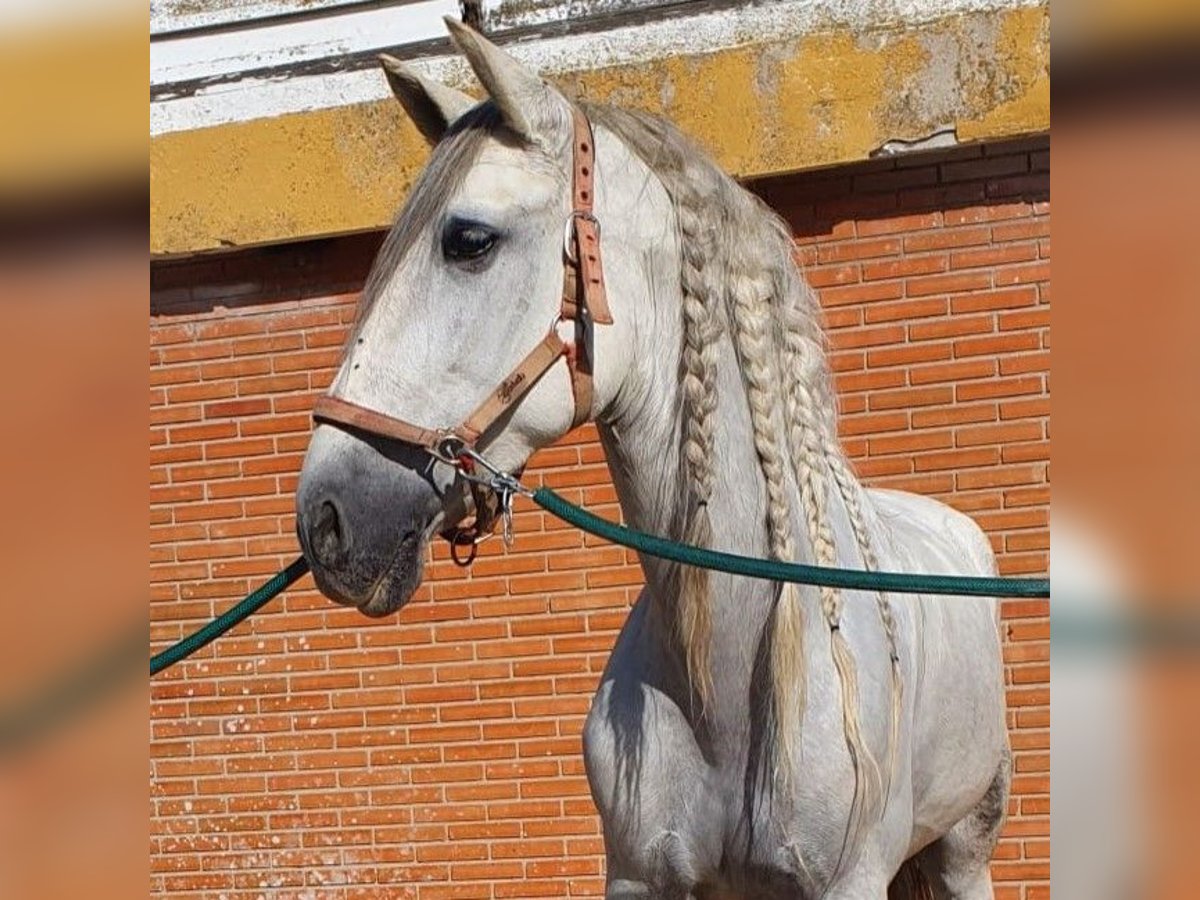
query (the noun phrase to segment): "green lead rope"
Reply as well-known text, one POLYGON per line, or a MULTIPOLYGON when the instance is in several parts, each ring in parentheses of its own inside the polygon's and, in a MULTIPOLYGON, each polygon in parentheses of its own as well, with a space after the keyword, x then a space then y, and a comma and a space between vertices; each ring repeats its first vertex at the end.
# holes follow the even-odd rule
POLYGON ((634 530, 599 517, 569 502, 546 487, 533 492, 532 500, 547 511, 574 526, 609 541, 655 557, 732 574, 764 579, 822 586, 900 593, 1046 598, 1050 596, 1050 584, 1048 579, 927 575, 832 568, 747 557, 683 544, 634 530))
MULTIPOLYGON (((634 530, 599 517, 567 501, 550 489, 541 488, 532 493, 532 500, 547 511, 574 526, 609 541, 655 557, 732 574, 769 580, 893 593, 906 593, 1043 598, 1051 596, 1049 579, 954 576, 880 572, 824 567, 741 556, 683 544, 634 530)), ((308 562, 301 556, 235 606, 199 630, 151 658, 149 671, 152 676, 193 653, 247 618, 309 571, 308 562)))
POLYGON ((152 657, 150 661, 150 676, 154 675, 198 650, 249 617, 277 595, 281 593, 309 571, 307 560, 301 555, 286 567, 236 605, 197 631, 152 657))

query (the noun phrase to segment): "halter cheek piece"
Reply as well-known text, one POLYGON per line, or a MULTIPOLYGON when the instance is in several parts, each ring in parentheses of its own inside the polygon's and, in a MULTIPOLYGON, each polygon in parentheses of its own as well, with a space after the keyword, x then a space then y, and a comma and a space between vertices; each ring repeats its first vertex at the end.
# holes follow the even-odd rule
POLYGON ((456 526, 441 533, 450 542, 453 559, 463 566, 473 561, 478 543, 493 534, 511 498, 499 496, 475 475, 475 444, 506 411, 516 405, 561 356, 566 358, 574 397, 573 428, 590 419, 593 403, 593 360, 592 323, 611 324, 613 320, 607 302, 600 249, 600 225, 593 213, 595 151, 591 126, 584 114, 573 106, 573 154, 572 209, 564 226, 564 280, 559 314, 546 335, 459 425, 446 429, 426 428, 328 394, 318 399, 313 410, 314 421, 372 434, 418 447, 462 472, 475 509, 474 521, 466 526, 456 526), (563 321, 575 322, 575 340, 563 341, 556 328, 563 321), (459 556, 458 547, 470 547, 465 556, 459 556))

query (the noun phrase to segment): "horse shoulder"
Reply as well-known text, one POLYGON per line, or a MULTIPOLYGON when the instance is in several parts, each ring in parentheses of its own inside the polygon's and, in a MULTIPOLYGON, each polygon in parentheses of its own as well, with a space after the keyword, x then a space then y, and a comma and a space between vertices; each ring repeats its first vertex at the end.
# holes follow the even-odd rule
POLYGON ((591 790, 604 824, 610 879, 646 882, 667 895, 685 894, 719 865, 723 817, 712 781, 714 776, 697 743, 695 733, 670 684, 672 673, 662 671, 653 613, 651 596, 644 591, 621 631, 595 695, 583 729, 584 762, 591 790))

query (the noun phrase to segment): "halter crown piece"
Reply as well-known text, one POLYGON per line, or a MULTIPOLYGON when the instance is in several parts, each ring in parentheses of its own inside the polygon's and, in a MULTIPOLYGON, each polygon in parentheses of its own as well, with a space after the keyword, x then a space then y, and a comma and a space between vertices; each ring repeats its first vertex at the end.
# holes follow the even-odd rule
POLYGON ((461 471, 475 511, 472 523, 441 532, 451 545, 452 557, 463 566, 471 563, 478 544, 493 534, 503 514, 507 516, 511 496, 500 497, 483 479, 474 479, 475 444, 508 409, 516 405, 561 356, 566 358, 574 397, 573 428, 590 419, 594 397, 592 323, 609 324, 613 321, 607 300, 600 247, 600 225, 593 213, 595 150, 591 125, 582 111, 573 106, 573 156, 572 209, 565 224, 563 256, 564 280, 559 314, 546 335, 459 425, 446 429, 423 427, 326 393, 316 401, 313 413, 315 421, 416 446, 461 471), (564 341, 557 332, 558 323, 566 321, 575 323, 574 341, 564 341), (469 547, 466 556, 459 556, 457 547, 469 547))

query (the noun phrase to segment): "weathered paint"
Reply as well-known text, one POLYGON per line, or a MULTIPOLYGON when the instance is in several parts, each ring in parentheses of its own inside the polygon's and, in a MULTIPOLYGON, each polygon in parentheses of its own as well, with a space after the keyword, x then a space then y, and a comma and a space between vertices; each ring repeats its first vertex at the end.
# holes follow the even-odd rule
POLYGON ((354 52, 417 41, 445 38, 442 16, 459 14, 458 0, 413 0, 400 7, 338 11, 337 15, 266 23, 240 30, 177 36, 165 35, 150 43, 150 81, 152 86, 163 86, 190 79, 230 76, 264 67, 285 65, 320 59, 334 59, 354 52))
MULTIPOLYGON (((151 44, 151 135, 385 99, 389 95, 373 64, 372 50, 385 49, 403 59, 416 52, 415 64, 429 77, 448 83, 469 83, 473 76, 458 54, 427 56, 431 36, 448 46, 437 4, 453 0, 406 2, 401 15, 390 7, 371 13, 343 13, 313 20, 258 24, 232 31, 177 36, 151 44)), ((1045 0, 773 0, 769 3, 726 0, 671 5, 656 12, 642 0, 569 0, 570 9, 609 10, 610 14, 531 35, 507 43, 508 51, 537 72, 560 73, 649 64, 674 57, 704 55, 737 47, 783 43, 811 34, 900 32, 948 18, 1041 5, 1045 0)), ((551 13, 560 18, 567 10, 540 6, 567 0, 518 0, 510 12, 525 3, 536 4, 538 22, 551 13)), ((505 28, 491 34, 503 42, 505 28)))
POLYGON ((158 35, 188 29, 244 23, 266 18, 313 11, 333 9, 358 2, 358 0, 150 0, 150 35, 158 35))
MULTIPOLYGON (((1038 6, 957 15, 900 29, 833 29, 784 40, 752 42, 712 52, 670 56, 653 61, 556 74, 556 80, 580 96, 663 112, 694 137, 732 173, 748 177, 861 160, 892 140, 911 141, 954 128, 960 141, 990 139, 1049 130, 1049 7, 1038 6)), ((393 101, 376 101, 156 136, 151 143, 151 251, 173 254, 376 228, 388 224, 428 152, 393 101)))
POLYGON ((987 108, 974 118, 961 118, 958 127, 960 141, 980 141, 997 134, 1012 134, 1027 130, 1026 123, 1044 114, 1047 131, 1049 127, 1050 93, 1050 19, 1048 11, 1044 17, 1006 17, 1000 21, 994 52, 1010 61, 1006 68, 1011 81, 999 86, 997 103, 987 108))
POLYGON ((394 101, 372 103, 161 136, 150 143, 151 253, 176 253, 355 231, 387 223, 428 156, 422 139, 394 101))

